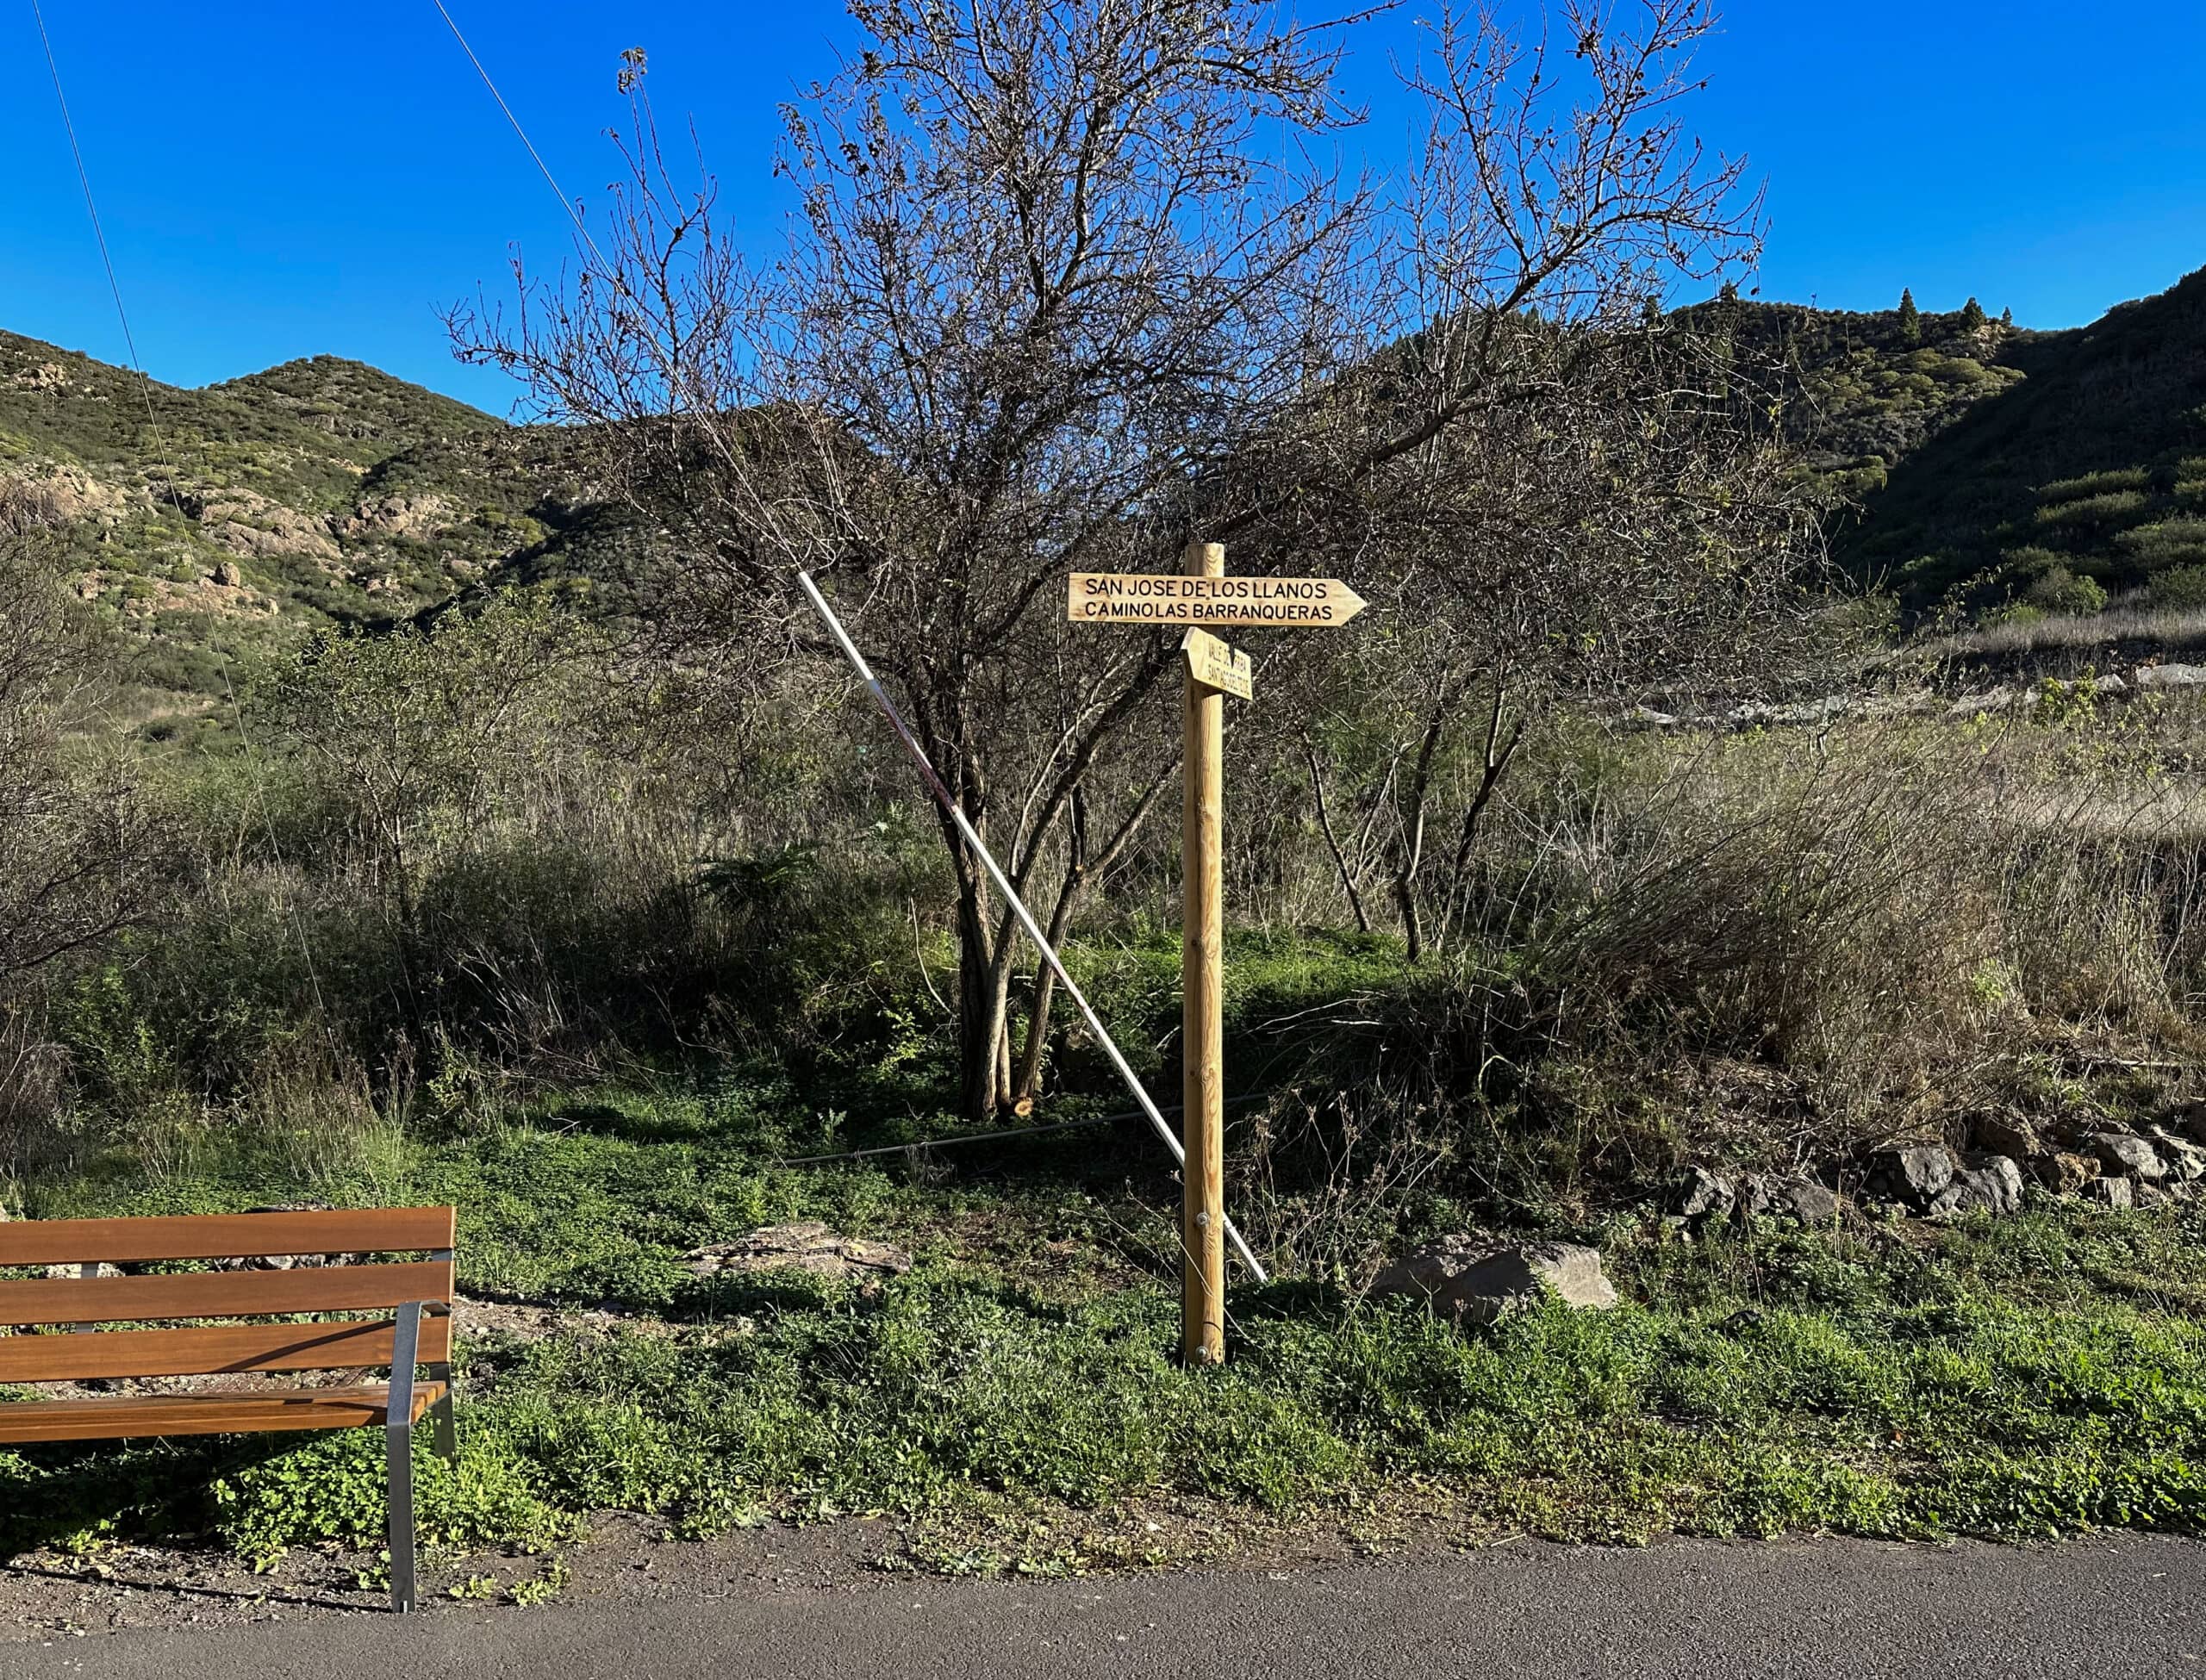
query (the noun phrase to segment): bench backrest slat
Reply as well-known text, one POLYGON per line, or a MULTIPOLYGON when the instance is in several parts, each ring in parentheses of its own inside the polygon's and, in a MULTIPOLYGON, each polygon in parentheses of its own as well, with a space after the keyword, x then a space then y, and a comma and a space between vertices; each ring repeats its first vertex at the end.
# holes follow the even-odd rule
MULTIPOLYGON (((259 1372, 298 1372, 389 1367, 393 1359, 394 1324, 388 1319, 282 1324, 248 1324, 75 1335, 60 1333, 0 1336, 0 1382, 67 1381, 108 1378, 140 1378, 259 1372)), ((450 1358, 451 1318, 442 1313, 425 1316, 420 1327, 419 1360, 439 1364, 450 1358)))
POLYGON ((286 1211, 221 1216, 0 1222, 0 1266, 257 1257, 292 1254, 381 1254, 446 1250, 454 1247, 454 1210, 434 1208, 286 1211))
POLYGON ((394 1308, 408 1301, 450 1302, 454 1285, 451 1261, 422 1261, 93 1279, 0 1280, 0 1327, 178 1319, 213 1319, 394 1308))

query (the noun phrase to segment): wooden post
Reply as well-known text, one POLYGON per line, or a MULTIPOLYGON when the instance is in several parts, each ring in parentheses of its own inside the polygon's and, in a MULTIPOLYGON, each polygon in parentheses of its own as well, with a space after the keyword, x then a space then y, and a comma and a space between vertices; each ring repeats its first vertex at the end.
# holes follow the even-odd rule
MULTIPOLYGON (((1185 688, 1183 794, 1183 1355, 1189 1363, 1218 1365, 1225 1360, 1223 1156, 1222 947, 1223 693, 1198 681, 1190 669, 1185 688)), ((1224 544, 1196 542, 1181 557, 1186 576, 1216 577, 1225 576, 1224 544)))

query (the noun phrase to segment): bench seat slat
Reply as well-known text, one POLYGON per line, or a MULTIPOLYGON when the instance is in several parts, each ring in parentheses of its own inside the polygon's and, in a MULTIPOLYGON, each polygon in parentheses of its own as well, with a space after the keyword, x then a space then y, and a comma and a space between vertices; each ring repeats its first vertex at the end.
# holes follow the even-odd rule
POLYGON ((351 1210, 78 1220, 0 1221, 0 1266, 187 1260, 340 1253, 378 1254, 448 1249, 454 1246, 454 1210, 449 1207, 351 1210))
POLYGON ((447 1260, 83 1279, 0 1280, 0 1326, 277 1316, 281 1314, 394 1308, 409 1300, 450 1302, 454 1269, 447 1260))
MULTIPOLYGON (((321 1371, 390 1366, 394 1350, 394 1326, 389 1318, 306 1323, 226 1325, 164 1329, 0 1335, 0 1382, 16 1383, 265 1372, 321 1371)), ((443 1363, 450 1358, 451 1318, 442 1313, 425 1316, 420 1329, 419 1358, 423 1363, 443 1363)))
MULTIPOLYGON (((386 1420, 388 1385, 370 1385, 184 1396, 135 1396, 69 1401, 0 1403, 0 1444, 117 1439, 147 1436, 315 1430, 382 1425, 386 1420)), ((446 1384, 434 1381, 417 1383, 414 1391, 413 1422, 443 1397, 446 1384)))

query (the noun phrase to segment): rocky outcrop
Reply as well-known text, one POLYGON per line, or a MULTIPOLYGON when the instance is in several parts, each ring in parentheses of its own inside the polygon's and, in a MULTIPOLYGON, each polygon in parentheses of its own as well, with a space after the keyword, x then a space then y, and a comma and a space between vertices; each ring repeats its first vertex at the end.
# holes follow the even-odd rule
POLYGON ((1834 1223, 1840 1212, 1840 1201, 1834 1191, 1810 1179, 1772 1173, 1718 1172, 1697 1165, 1688 1167, 1670 1197, 1668 1212, 1692 1228, 1718 1218, 1747 1221, 1767 1217, 1792 1221, 1806 1226, 1834 1223))
POLYGON ((394 495, 361 500, 353 515, 344 521, 340 528, 345 537, 355 538, 426 538, 453 523, 452 505, 441 495, 394 495))
POLYGON ((701 1277, 795 1271, 818 1277, 875 1282, 910 1271, 914 1260, 907 1251, 888 1243, 839 1235, 821 1222, 801 1222, 759 1229, 734 1241, 694 1250, 684 1258, 691 1272, 701 1277))
POLYGON ((2111 1209, 2128 1210, 2135 1205, 2135 1187, 2133 1181, 2126 1178, 2102 1177, 2091 1180, 2083 1185, 2081 1194, 2087 1199, 2097 1202, 2111 1209))
POLYGON ((1459 1233, 1441 1238, 1380 1271, 1372 1285, 1374 1295, 1422 1299, 1437 1312, 1461 1322, 1486 1323, 1550 1299, 1579 1309, 1604 1310, 1614 1306, 1619 1297, 1604 1272, 1598 1251, 1583 1245, 1552 1241, 1508 1242, 1459 1233))

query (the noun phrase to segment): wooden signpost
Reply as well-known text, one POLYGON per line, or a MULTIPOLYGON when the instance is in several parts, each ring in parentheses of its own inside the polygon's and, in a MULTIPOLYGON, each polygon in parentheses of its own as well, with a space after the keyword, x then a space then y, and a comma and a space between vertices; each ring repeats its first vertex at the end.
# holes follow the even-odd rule
POLYGON ((1249 655, 1200 628, 1190 628, 1181 640, 1181 648, 1187 659, 1189 676, 1193 682, 1226 693, 1242 700, 1252 699, 1252 663, 1249 655))
POLYGON ((1068 617, 1073 623, 1192 626, 1181 644, 1187 670, 1183 711, 1183 1354, 1192 1363, 1218 1364, 1225 1359, 1225 1286, 1222 853, 1224 700, 1227 693, 1248 700, 1252 693, 1249 657, 1200 626, 1320 627, 1343 625, 1367 604, 1339 580, 1226 576, 1223 544, 1193 543, 1184 551, 1181 575, 1075 574, 1069 582, 1068 617))

